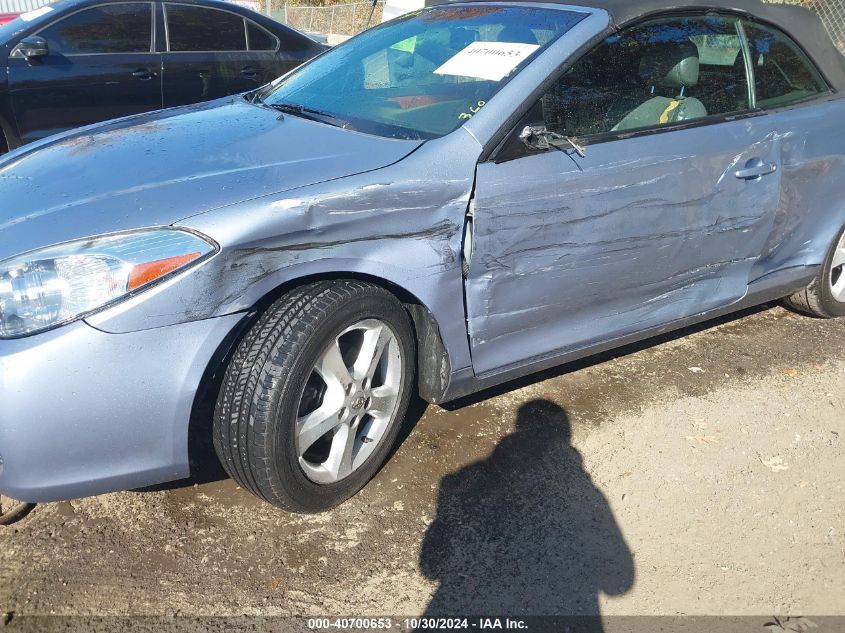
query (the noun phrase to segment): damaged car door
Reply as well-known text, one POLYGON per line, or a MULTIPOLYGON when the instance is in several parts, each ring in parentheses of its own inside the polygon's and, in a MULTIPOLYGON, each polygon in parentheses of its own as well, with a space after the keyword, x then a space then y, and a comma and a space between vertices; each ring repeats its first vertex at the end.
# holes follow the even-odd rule
POLYGON ((474 368, 481 375, 619 339, 740 300, 747 292, 749 276, 771 232, 780 191, 780 138, 768 131, 766 117, 754 112, 741 27, 735 18, 711 15, 656 18, 612 36, 565 70, 535 103, 489 160, 479 164, 473 208, 473 249, 466 276, 466 302, 474 368))

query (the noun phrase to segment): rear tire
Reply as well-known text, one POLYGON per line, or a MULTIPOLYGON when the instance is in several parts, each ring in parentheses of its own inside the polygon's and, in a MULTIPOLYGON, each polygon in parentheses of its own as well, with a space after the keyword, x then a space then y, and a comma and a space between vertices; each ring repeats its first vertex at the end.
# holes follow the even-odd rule
POLYGON ((833 318, 845 316, 845 227, 835 240, 821 268, 819 275, 805 288, 785 299, 787 305, 803 313, 823 318, 833 318))
POLYGON ((215 449, 229 475, 247 490, 282 509, 300 512, 317 512, 331 508, 357 493, 379 470, 393 446, 410 402, 415 370, 415 346, 410 320, 402 304, 386 290, 368 283, 351 280, 315 283, 295 290, 276 301, 247 332, 226 369, 215 411, 213 433, 215 449))

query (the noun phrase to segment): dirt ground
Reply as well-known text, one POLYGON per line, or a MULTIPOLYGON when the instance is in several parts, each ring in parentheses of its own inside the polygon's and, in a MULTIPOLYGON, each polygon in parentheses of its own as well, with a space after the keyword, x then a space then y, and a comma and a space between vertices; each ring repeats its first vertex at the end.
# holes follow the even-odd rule
POLYGON ((490 613, 521 614, 845 614, 845 323, 808 319, 771 306, 526 380, 445 409, 428 407, 389 463, 362 493, 332 512, 314 516, 288 515, 258 501, 228 480, 176 484, 164 490, 122 493, 38 507, 18 525, 0 529, 0 610, 20 614, 294 615, 398 615, 490 613))

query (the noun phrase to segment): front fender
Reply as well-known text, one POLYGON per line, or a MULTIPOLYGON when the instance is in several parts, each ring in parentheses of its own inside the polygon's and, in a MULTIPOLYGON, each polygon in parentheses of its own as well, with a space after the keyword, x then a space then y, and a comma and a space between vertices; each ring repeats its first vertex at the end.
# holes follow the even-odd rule
POLYGON ((437 168, 428 152, 418 152, 397 165, 365 174, 263 198, 183 220, 181 224, 208 235, 222 245, 220 253, 198 267, 88 319, 89 324, 108 332, 126 332, 209 318, 247 310, 278 289, 324 277, 363 276, 397 288, 418 300, 435 319, 453 371, 471 366, 465 325, 461 256, 462 230, 474 178, 474 157, 465 158, 469 151, 437 154, 462 157, 443 161, 437 168))

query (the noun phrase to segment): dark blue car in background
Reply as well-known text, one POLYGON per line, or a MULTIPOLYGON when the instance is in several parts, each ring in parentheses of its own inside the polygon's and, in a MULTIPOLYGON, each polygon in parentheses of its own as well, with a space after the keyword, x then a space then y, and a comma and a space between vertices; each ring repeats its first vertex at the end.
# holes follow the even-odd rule
POLYGON ((105 120, 168 107, 199 102, 254 89, 287 72, 322 51, 325 47, 302 34, 260 14, 230 3, 212 0, 142 1, 96 0, 63 0, 24 15, 0 28, 0 98, 0 152, 62 131, 105 120))

